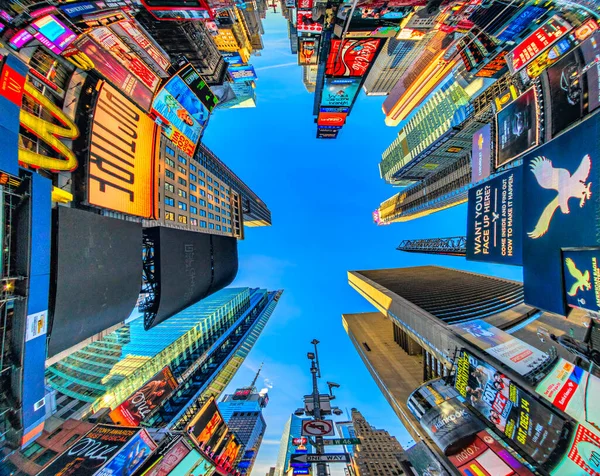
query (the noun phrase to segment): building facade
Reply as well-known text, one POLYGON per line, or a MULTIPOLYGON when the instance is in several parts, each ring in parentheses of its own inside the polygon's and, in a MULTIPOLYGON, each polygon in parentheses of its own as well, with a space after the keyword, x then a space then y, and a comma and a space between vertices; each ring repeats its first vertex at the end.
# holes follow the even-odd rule
POLYGON ((375 96, 388 95, 410 64, 404 60, 416 46, 417 42, 406 40, 398 40, 394 38, 390 38, 386 42, 384 46, 380 52, 364 82, 363 88, 368 96, 375 96))
MULTIPOLYGON (((280 442, 279 451, 274 474, 277 476, 287 476, 290 469, 290 456, 296 452, 297 446, 293 444, 293 439, 301 437, 302 427, 302 422, 307 418, 301 418, 293 414, 292 414, 285 425, 280 442)), ((313 453, 313 448, 309 441, 305 446, 308 453, 313 453)))

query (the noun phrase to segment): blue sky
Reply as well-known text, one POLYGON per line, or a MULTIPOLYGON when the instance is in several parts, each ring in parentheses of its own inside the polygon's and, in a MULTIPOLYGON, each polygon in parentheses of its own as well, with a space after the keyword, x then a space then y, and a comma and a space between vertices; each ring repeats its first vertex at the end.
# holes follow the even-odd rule
MULTIPOLYGON (((386 127, 381 109, 383 98, 367 97, 361 92, 350 117, 336 140, 317 140, 312 110, 313 95, 307 92, 302 82, 302 69, 290 51, 286 21, 277 8, 277 14, 270 12, 265 22, 264 49, 261 56, 251 58, 257 72, 257 108, 218 110, 211 119, 203 140, 221 158, 268 204, 273 216, 273 227, 246 229, 246 239, 239 245, 240 269, 234 285, 285 290, 282 299, 259 340, 226 392, 250 383, 259 364, 264 361, 262 376, 270 385, 270 403, 265 412, 268 428, 252 475, 263 476, 276 461, 283 427, 290 414, 302 404, 302 398, 311 388, 309 362, 306 357, 314 337, 320 340, 319 353, 323 375, 321 391, 326 391, 325 380, 340 383, 335 403, 343 409, 358 408, 372 425, 387 430, 404 444, 410 439, 362 363, 341 324, 341 314, 373 311, 372 307, 347 284, 347 270, 399 267, 433 264, 521 280, 521 268, 469 263, 460 258, 401 253, 394 249, 403 238, 456 236, 465 234, 466 206, 461 206, 410 222, 379 227, 372 223, 371 213, 379 203, 396 192, 380 179, 377 166, 382 152, 396 136, 398 129, 386 127)), ((343 474, 342 465, 332 465, 332 475, 343 474)))

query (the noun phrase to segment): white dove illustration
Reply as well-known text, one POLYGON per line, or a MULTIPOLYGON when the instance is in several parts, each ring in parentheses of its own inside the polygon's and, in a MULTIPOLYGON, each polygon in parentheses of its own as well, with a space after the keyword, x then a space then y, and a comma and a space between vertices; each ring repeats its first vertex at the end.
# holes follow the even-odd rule
POLYGON ((587 270, 583 273, 577 268, 574 262, 571 258, 566 258, 565 263, 570 274, 576 281, 568 292, 569 296, 575 296, 579 290, 591 290, 590 276, 590 272, 587 270))
POLYGON ((590 189, 592 182, 586 183, 588 177, 591 169, 591 159, 589 154, 584 156, 576 172, 572 176, 568 170, 560 168, 554 168, 551 161, 545 157, 541 156, 536 157, 530 165, 531 171, 534 175, 539 185, 543 188, 556 190, 558 194, 546 207, 542 213, 535 228, 532 232, 527 232, 530 238, 536 239, 542 236, 548 231, 551 220, 557 208, 561 209, 562 213, 567 214, 570 212, 568 202, 570 198, 575 198, 580 199, 580 207, 583 207, 586 199, 590 199, 592 193, 590 189))

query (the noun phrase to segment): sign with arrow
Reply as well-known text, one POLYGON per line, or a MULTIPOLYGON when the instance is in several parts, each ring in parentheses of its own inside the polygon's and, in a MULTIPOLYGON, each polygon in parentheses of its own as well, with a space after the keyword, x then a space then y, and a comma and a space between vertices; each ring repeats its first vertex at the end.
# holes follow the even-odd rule
POLYGON ((323 442, 324 445, 356 445, 361 444, 361 440, 358 438, 337 438, 333 439, 324 439, 323 442))
POLYGON ((294 454, 290 455, 290 464, 295 463, 346 463, 350 462, 350 457, 348 453, 329 453, 327 454, 308 454, 300 455, 294 454))
POLYGON ((306 420, 302 422, 302 436, 335 436, 333 421, 331 420, 306 420))

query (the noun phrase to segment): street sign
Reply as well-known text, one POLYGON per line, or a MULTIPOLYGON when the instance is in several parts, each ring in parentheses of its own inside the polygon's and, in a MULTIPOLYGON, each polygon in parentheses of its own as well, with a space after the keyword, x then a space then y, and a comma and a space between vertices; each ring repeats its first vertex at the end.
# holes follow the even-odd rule
POLYGON ((324 445, 356 445, 361 444, 361 440, 358 438, 337 438, 333 439, 324 439, 323 442, 324 445))
POLYGON ((303 437, 299 438, 293 438, 292 440, 292 444, 295 446, 306 445, 307 441, 307 438, 303 437))
POLYGON ((298 455, 294 454, 290 455, 290 464, 295 463, 346 463, 350 462, 350 457, 348 453, 340 453, 318 454, 312 454, 298 455))
POLYGON ((306 420, 302 422, 302 436, 335 436, 334 425, 332 420, 306 420))

